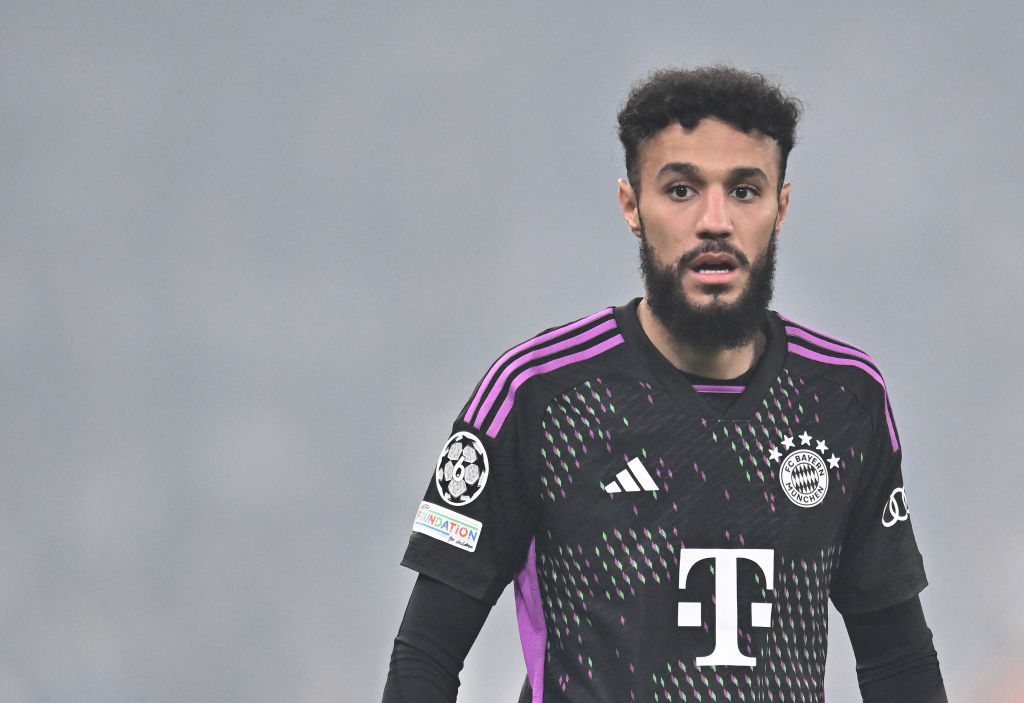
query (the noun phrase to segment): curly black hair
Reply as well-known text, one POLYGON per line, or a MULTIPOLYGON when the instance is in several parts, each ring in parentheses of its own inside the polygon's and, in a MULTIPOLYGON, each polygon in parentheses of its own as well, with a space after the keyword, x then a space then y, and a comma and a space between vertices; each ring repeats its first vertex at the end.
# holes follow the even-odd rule
POLYGON ((642 143, 670 124, 676 122, 686 129, 693 129, 703 118, 714 117, 747 133, 755 130, 775 140, 780 148, 779 189, 783 185, 788 156, 795 142, 795 130, 801 111, 801 104, 797 99, 785 93, 761 74, 742 71, 724 64, 690 69, 669 68, 652 71, 646 79, 634 85, 624 106, 618 114, 619 136, 624 148, 628 181, 639 195, 639 150, 642 143))

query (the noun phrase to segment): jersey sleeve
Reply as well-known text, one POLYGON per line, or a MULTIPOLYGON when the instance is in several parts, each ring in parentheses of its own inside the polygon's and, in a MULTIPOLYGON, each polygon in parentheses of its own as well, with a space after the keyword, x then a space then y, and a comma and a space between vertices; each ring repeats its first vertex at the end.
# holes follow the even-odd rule
POLYGON ((906 600, 918 594, 927 584, 922 558, 917 546, 908 510, 901 465, 902 455, 887 399, 884 395, 879 401, 880 411, 874 424, 874 441, 864 467, 864 476, 848 522, 836 578, 832 585, 831 597, 838 610, 844 614, 876 611, 906 600))
POLYGON ((533 517, 526 487, 527 474, 520 447, 521 434, 517 414, 513 412, 493 438, 461 417, 453 425, 452 432, 431 469, 427 489, 417 508, 409 543, 401 564, 492 605, 524 563, 532 535, 533 517))

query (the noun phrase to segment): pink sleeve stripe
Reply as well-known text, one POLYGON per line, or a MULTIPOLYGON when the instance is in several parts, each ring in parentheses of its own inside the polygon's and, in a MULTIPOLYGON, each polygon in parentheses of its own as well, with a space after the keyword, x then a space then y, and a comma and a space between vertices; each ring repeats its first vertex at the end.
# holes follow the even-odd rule
POLYGON ((557 358, 543 364, 523 370, 510 384, 505 398, 495 418, 485 433, 492 438, 496 437, 509 413, 513 405, 515 393, 520 386, 531 377, 552 371, 567 365, 595 357, 607 350, 624 343, 624 339, 620 333, 615 336, 605 340, 598 344, 573 354, 557 358))
POLYGON ((603 333, 614 329, 616 325, 615 319, 609 319, 599 325, 586 330, 574 336, 552 344, 521 353, 515 360, 504 368, 496 380, 492 383, 490 392, 476 413, 475 418, 471 419, 471 415, 468 411, 465 420, 478 427, 482 424, 496 401, 506 387, 509 378, 523 366, 540 358, 562 352, 579 345, 599 336, 603 333))
POLYGON ((840 357, 829 356, 806 348, 794 343, 790 342, 788 346, 789 351, 804 357, 827 364, 845 366, 853 366, 861 369, 867 373, 882 386, 885 399, 885 415, 893 450, 898 452, 899 446, 894 427, 884 382, 877 370, 857 360, 840 357))
POLYGON ((858 349, 849 345, 839 343, 823 336, 819 334, 814 334, 802 328, 790 326, 785 326, 787 334, 801 338, 823 348, 861 358, 869 363, 877 370, 877 365, 870 356, 858 349))
POLYGON ((521 352, 531 347, 539 345, 568 332, 586 325, 595 320, 612 313, 613 308, 607 308, 590 316, 548 332, 526 341, 508 351, 496 362, 492 365, 481 384, 470 405, 464 418, 466 422, 471 422, 470 419, 490 386, 492 380, 497 371, 505 362, 521 352))
POLYGON ((846 347, 853 351, 861 351, 852 345, 822 332, 801 324, 778 313, 779 318, 791 326, 795 327, 825 340, 837 343, 846 347))

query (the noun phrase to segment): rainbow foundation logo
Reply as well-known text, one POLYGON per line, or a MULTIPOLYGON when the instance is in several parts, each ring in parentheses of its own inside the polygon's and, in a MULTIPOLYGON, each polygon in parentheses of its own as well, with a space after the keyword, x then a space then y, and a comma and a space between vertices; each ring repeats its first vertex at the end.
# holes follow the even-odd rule
POLYGON ((482 527, 481 523, 449 509, 425 501, 419 506, 412 530, 469 552, 475 551, 482 527))

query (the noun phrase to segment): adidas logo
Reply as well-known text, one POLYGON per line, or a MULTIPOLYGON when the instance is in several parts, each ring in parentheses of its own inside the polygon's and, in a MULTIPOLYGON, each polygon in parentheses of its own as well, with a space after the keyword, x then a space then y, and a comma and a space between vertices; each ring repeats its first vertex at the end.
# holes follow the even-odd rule
POLYGON ((638 457, 629 461, 626 468, 621 471, 616 475, 616 479, 604 488, 605 492, 611 494, 623 492, 629 492, 658 491, 658 487, 638 457))

